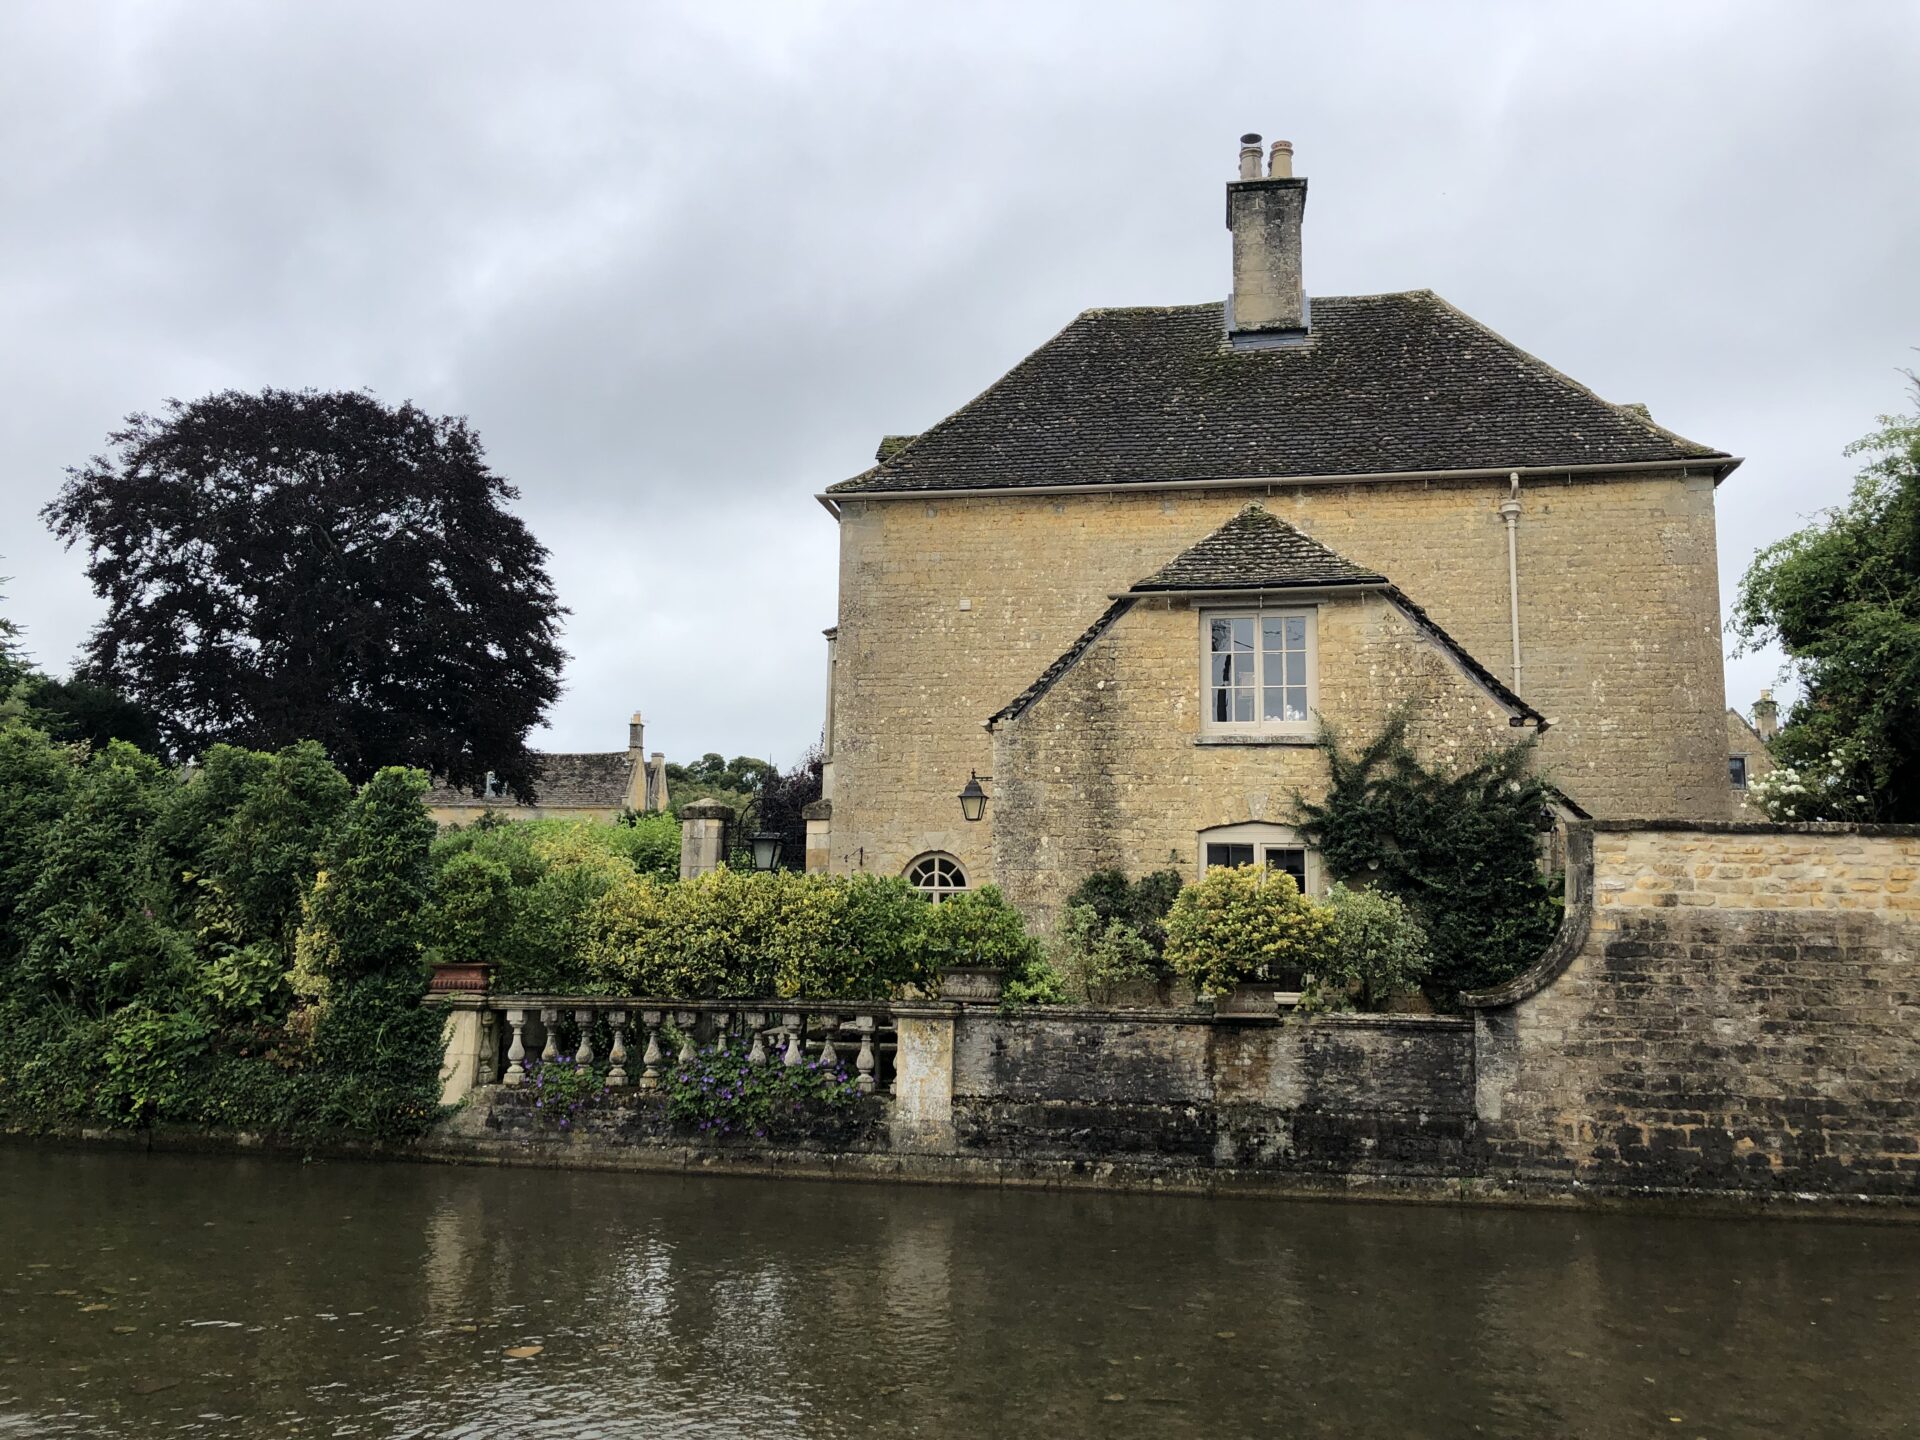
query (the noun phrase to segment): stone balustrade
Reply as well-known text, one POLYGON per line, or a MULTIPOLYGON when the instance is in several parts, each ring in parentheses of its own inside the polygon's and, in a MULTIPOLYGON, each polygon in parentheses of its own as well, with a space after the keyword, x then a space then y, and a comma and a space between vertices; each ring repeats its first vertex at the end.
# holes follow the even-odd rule
POLYGON ((499 1084, 513 1089, 526 1083, 530 1064, 567 1058, 580 1065, 605 1065, 608 1087, 655 1091, 670 1068, 712 1048, 743 1051, 751 1063, 796 1066, 820 1059, 845 1065, 863 1093, 892 1093, 898 1039, 890 1005, 876 1002, 762 1001, 691 1001, 650 998, 497 995, 456 997, 450 1004, 457 1034, 450 1035, 442 1099, 451 1104, 477 1085, 499 1084))

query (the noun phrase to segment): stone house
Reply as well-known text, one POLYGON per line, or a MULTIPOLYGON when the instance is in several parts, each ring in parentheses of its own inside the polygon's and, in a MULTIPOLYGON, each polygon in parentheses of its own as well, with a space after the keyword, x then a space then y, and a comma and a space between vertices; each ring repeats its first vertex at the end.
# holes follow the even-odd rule
POLYGON ((1763 689, 1753 708, 1751 721, 1735 708, 1729 707, 1726 713, 1728 748, 1728 782, 1733 801, 1733 818, 1743 820, 1766 820, 1765 815, 1747 799, 1750 782, 1772 772, 1776 766, 1769 747, 1777 728, 1777 706, 1770 689, 1763 689))
POLYGON ((1291 146, 1247 137, 1226 196, 1233 290, 1223 303, 1085 311, 975 399, 923 434, 885 440, 874 465, 818 496, 840 526, 840 615, 829 637, 828 790, 812 816, 808 856, 817 868, 904 874, 931 890, 997 882, 1038 921, 1090 870, 1176 868, 1192 879, 1211 864, 1265 860, 1320 884, 1317 862, 1288 825, 1293 796, 1324 785, 1318 719, 1359 741, 1408 704, 1415 744, 1431 758, 1464 757, 1491 744, 1538 735, 1538 766, 1574 806, 1598 817, 1725 818, 1730 811, 1714 519, 1715 487, 1740 461, 1655 424, 1644 406, 1610 403, 1428 292, 1308 297, 1301 281, 1306 179, 1292 175, 1291 146))
POLYGON ((639 711, 630 719, 628 745, 624 751, 587 753, 538 753, 539 771, 533 804, 522 804, 503 791, 490 775, 480 790, 469 790, 448 785, 437 776, 424 801, 441 827, 469 824, 488 813, 505 820, 558 819, 612 822, 626 812, 657 813, 669 808, 664 754, 657 752, 649 758, 644 751, 644 724, 639 711))

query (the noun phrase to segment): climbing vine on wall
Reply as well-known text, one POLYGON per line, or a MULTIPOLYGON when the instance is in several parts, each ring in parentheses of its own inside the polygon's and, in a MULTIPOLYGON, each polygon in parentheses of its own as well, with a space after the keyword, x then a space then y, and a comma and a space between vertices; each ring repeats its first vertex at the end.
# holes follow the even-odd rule
POLYGON ((1560 879, 1539 873, 1539 821, 1551 790, 1533 770, 1532 740, 1490 751, 1459 767, 1428 768, 1407 741, 1407 716, 1402 712, 1358 749, 1348 749, 1330 727, 1320 736, 1330 771, 1326 797, 1317 803, 1295 795, 1299 829, 1316 846, 1331 877, 1349 884, 1374 886, 1399 896, 1412 909, 1429 936, 1433 962, 1426 986, 1437 1001, 1450 1005, 1458 991, 1500 983, 1536 960, 1559 927, 1560 879))

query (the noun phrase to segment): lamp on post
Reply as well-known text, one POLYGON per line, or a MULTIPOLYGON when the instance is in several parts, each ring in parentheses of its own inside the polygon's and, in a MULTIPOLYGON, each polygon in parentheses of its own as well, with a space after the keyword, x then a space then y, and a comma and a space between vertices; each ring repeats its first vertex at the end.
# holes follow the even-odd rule
POLYGON ((779 832, 761 831, 751 835, 750 842, 754 868, 756 872, 771 873, 778 866, 783 839, 779 832))
POLYGON ((970 779, 958 796, 964 819, 969 822, 977 822, 982 819, 989 797, 980 782, 984 780, 991 780, 992 776, 982 777, 970 772, 970 779))

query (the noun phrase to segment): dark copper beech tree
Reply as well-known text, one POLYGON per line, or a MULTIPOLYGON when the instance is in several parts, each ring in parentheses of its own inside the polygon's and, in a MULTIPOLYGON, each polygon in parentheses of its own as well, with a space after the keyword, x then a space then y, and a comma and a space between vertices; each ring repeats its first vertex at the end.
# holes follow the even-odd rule
POLYGON ((547 551, 506 507, 519 492, 487 466, 479 439, 462 418, 432 417, 409 403, 390 408, 367 393, 265 390, 170 402, 163 418, 137 413, 109 437, 110 452, 74 469, 42 517, 67 544, 85 543, 90 581, 109 609, 88 643, 84 672, 151 709, 176 755, 201 754, 216 741, 269 750, 313 738, 350 777, 363 781, 384 764, 415 765, 464 784, 479 784, 491 770, 513 794, 530 797, 535 773, 524 739, 559 694, 561 608, 547 570, 547 551))

